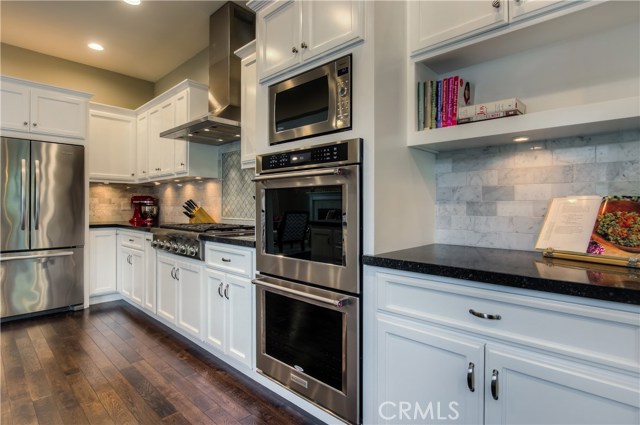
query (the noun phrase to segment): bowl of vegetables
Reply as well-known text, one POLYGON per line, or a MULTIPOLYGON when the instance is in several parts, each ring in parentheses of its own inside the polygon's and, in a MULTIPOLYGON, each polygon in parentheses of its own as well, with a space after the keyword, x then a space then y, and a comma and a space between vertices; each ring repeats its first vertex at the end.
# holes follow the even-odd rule
POLYGON ((640 253, 640 198, 635 197, 622 198, 618 197, 613 199, 606 199, 599 210, 597 219, 594 228, 593 237, 597 236, 606 242, 621 250, 636 253, 640 253))

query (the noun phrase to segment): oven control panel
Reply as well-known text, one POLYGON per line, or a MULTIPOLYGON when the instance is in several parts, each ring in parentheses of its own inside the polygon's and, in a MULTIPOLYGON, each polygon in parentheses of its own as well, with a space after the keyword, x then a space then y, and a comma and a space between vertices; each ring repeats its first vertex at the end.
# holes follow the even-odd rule
POLYGON ((359 157, 360 148, 353 148, 354 144, 359 145, 361 139, 355 139, 311 147, 259 156, 259 160, 261 165, 259 172, 282 170, 288 168, 313 168, 313 166, 325 166, 335 164, 356 163, 360 162, 359 157), (354 159, 354 151, 358 153, 354 159))

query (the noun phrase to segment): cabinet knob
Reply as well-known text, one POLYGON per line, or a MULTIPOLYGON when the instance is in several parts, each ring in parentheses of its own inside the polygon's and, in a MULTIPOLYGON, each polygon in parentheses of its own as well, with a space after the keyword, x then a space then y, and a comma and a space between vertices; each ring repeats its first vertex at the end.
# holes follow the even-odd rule
POLYGON ((301 48, 303 49, 307 49, 308 47, 308 45, 304 42, 301 43, 301 48))
POLYGON ((294 46, 293 48, 292 46, 292 53, 294 53, 294 54, 298 53, 298 49, 294 46))
POLYGON ((144 170, 141 171, 143 172, 141 173, 146 174, 146 171, 144 170))
POLYGON ((495 8, 500 8, 500 2, 501 4, 500 0, 495 0, 492 2, 492 6, 495 8))
POLYGON ((28 126, 28 122, 26 121, 24 121, 23 124, 24 126, 28 126))
POLYGON ((33 127, 37 127, 37 123, 33 122, 35 123, 32 123, 32 125, 33 127))
POLYGON ((135 173, 131 173, 132 178, 134 175, 135 177, 135 173))
POLYGON ((181 162, 180 165, 181 166, 185 166, 185 164, 181 162))

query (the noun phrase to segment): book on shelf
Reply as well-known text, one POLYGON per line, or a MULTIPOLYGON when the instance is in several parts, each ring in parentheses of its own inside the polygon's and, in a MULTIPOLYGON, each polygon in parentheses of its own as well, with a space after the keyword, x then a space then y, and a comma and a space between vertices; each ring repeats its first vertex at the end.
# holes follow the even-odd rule
POLYGON ((507 99, 490 102, 475 104, 459 108, 457 118, 460 119, 491 114, 499 112, 512 111, 516 111, 520 114, 524 114, 526 111, 526 106, 519 98, 509 98, 507 99))
POLYGON ((470 105, 472 101, 472 96, 471 83, 456 75, 438 80, 431 80, 421 81, 417 83, 417 127, 419 131, 456 125, 458 112, 460 108, 470 105))
POLYGON ((506 111, 503 111, 485 114, 483 115, 476 115, 471 117, 463 118, 457 118, 457 124, 460 125, 475 122, 484 121, 507 117, 512 116, 522 115, 521 111, 515 110, 510 110, 506 111))
POLYGON ((534 248, 540 251, 547 257, 569 259, 635 267, 640 267, 638 256, 640 252, 640 196, 576 196, 551 199, 541 230, 534 248))

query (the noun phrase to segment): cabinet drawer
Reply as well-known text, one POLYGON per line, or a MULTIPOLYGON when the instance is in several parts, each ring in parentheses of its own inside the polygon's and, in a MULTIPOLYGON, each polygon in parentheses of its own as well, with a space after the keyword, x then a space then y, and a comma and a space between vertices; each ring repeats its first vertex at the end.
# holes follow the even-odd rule
POLYGON ((423 320, 498 339, 506 340, 589 360, 634 370, 640 366, 640 323, 638 314, 558 301, 475 288, 428 279, 417 278, 385 273, 376 273, 376 283, 378 292, 377 309, 383 311, 423 320), (492 315, 494 319, 478 317, 472 313, 492 315))
POLYGON ((252 277, 253 275, 252 253, 247 251, 215 245, 208 245, 207 243, 205 250, 205 258, 206 266, 212 268, 226 272, 248 277, 252 277))
POLYGON ((122 232, 118 232, 119 245, 130 248, 140 250, 144 250, 144 243, 145 237, 143 233, 133 232, 122 232))

